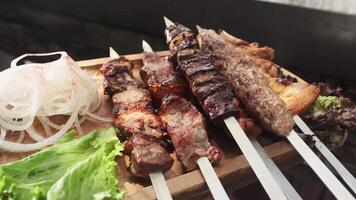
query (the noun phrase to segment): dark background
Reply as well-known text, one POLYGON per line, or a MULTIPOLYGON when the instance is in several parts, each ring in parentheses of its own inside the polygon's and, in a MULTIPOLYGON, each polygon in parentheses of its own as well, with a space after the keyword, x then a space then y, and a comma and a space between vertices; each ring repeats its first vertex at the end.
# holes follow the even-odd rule
MULTIPOLYGON (((174 1, 170 0, 143 0, 139 1, 99 0, 94 1, 84 0, 34 0, 20 1, 0 0, 0 70, 7 68, 12 59, 25 53, 47 52, 65 50, 76 60, 80 60, 108 56, 108 47, 112 46, 121 54, 137 53, 141 51, 141 39, 147 40, 155 50, 162 50, 167 49, 163 35, 164 25, 162 16, 166 16, 172 20, 185 24, 193 29, 196 24, 209 28, 221 28, 239 37, 249 41, 257 41, 262 45, 268 45, 276 49, 276 62, 282 66, 294 72, 310 82, 333 80, 345 87, 349 93, 355 95, 356 67, 356 16, 338 14, 318 11, 282 5, 278 5, 253 1, 224 0, 217 1, 187 0, 174 1)), ((307 167, 300 165, 289 170, 288 176, 301 195, 306 199, 334 199, 328 191, 307 167)), ((263 199, 267 198, 260 185, 256 183, 236 193, 239 199, 263 199)))
MULTIPOLYGON (((76 0, 40 0, 14 1, 0 0, 0 51, 12 57, 29 52, 46 52, 60 50, 65 50, 76 60, 107 56, 109 46, 113 46, 120 54, 141 52, 141 40, 146 38, 156 50, 166 49, 163 37, 164 26, 162 16, 166 16, 171 19, 189 26, 194 29, 195 24, 211 28, 222 28, 236 35, 249 41, 257 41, 263 45, 268 45, 276 49, 276 62, 312 81, 321 78, 320 74, 356 81, 355 67, 356 63, 356 16, 336 14, 289 6, 250 1, 223 0, 217 1, 192 1, 182 0, 178 1, 148 0, 134 1, 104 0, 98 1, 76 0)), ((7 67, 9 62, 0 55, 0 63, 3 68, 7 67)))

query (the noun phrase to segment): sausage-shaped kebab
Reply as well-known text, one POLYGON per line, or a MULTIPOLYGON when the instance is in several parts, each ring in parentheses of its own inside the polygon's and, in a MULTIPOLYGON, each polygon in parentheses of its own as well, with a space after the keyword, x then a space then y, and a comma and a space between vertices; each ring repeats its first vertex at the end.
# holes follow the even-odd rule
POLYGON ((173 160, 165 148, 166 146, 163 140, 161 140, 164 133, 164 126, 159 117, 154 114, 151 98, 148 91, 142 88, 138 82, 135 79, 131 72, 132 66, 130 62, 122 56, 120 58, 112 60, 104 64, 100 69, 104 76, 104 93, 111 97, 114 105, 113 112, 115 117, 114 124, 124 135, 127 140, 125 144, 125 154, 130 155, 130 160, 129 171, 135 176, 147 178, 149 173, 156 171, 166 171, 172 167, 173 160))
POLYGON ((261 130, 252 119, 248 118, 234 94, 232 89, 227 81, 218 72, 212 62, 212 58, 209 52, 201 51, 198 46, 193 33, 190 29, 178 23, 170 25, 166 28, 165 33, 167 43, 172 54, 172 59, 177 65, 177 69, 185 78, 189 84, 190 89, 193 94, 198 100, 203 110, 212 122, 221 125, 223 120, 231 116, 235 116, 243 130, 247 133, 253 135, 258 135, 261 130))
POLYGON ((167 58, 159 56, 157 53, 144 51, 143 56, 143 61, 144 65, 140 71, 141 76, 147 87, 151 91, 154 98, 160 106, 159 115, 164 123, 168 134, 169 135, 177 153, 177 157, 188 172, 197 168, 197 159, 201 157, 206 157, 213 163, 220 161, 222 157, 222 152, 216 147, 209 142, 206 126, 205 118, 203 116, 191 103, 184 98, 185 83, 174 69, 171 62, 167 58))
POLYGON ((213 62, 217 69, 232 86, 235 93, 239 98, 248 112, 257 119, 260 124, 266 129, 278 135, 288 135, 292 130, 294 125, 294 121, 291 114, 289 113, 283 100, 272 90, 264 76, 259 69, 250 62, 242 53, 237 52, 233 46, 225 41, 222 37, 213 30, 209 30, 198 27, 199 32, 198 39, 201 49, 210 52, 213 56, 213 62))
MULTIPOLYGON (((260 70, 255 66, 257 63, 250 60, 245 55, 251 52, 245 52, 246 49, 237 48, 229 42, 226 42, 226 36, 217 34, 214 30, 209 30, 198 27, 199 34, 198 37, 200 48, 207 50, 213 54, 215 64, 219 70, 230 82, 247 109, 258 118, 261 124, 267 129, 278 134, 285 136, 303 158, 335 196, 338 199, 355 199, 348 190, 298 135, 293 129, 294 123, 292 116, 287 110, 286 106, 282 100, 269 86, 268 82, 260 70)), ((318 138, 314 136, 314 140, 317 141, 316 146, 325 157, 344 179, 351 185, 356 183, 354 178, 340 162, 337 162, 337 158, 330 152, 327 151, 325 146, 320 142, 318 138)), ((297 115, 294 120, 304 133, 312 135, 310 130, 297 115)))

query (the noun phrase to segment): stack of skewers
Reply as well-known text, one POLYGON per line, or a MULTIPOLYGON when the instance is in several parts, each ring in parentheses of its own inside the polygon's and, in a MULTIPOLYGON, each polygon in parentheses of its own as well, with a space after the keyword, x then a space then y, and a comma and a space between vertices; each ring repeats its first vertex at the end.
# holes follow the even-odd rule
MULTIPOLYGON (((260 133, 262 128, 279 136, 287 138, 294 147, 338 199, 354 199, 353 195, 318 158, 315 154, 302 140, 293 129, 295 122, 305 134, 314 135, 306 126, 297 115, 299 111, 291 111, 273 89, 267 79, 255 65, 252 52, 241 46, 226 33, 219 34, 212 30, 208 30, 198 27, 199 33, 197 38, 189 28, 165 19, 167 27, 165 31, 166 39, 171 54, 170 58, 162 57, 155 53, 147 43, 143 42, 143 66, 140 72, 144 85, 133 76, 131 63, 123 57, 116 58, 103 65, 100 71, 104 74, 105 80, 104 85, 106 94, 111 96, 114 106, 113 110, 115 117, 114 124, 123 133, 121 137, 126 140, 125 149, 126 154, 130 156, 130 163, 129 170, 133 175, 146 178, 150 177, 157 195, 158 199, 171 199, 168 188, 164 181, 163 173, 171 168, 173 160, 170 156, 169 145, 173 145, 178 159, 186 171, 190 171, 200 168, 212 194, 215 199, 229 199, 211 165, 219 162, 223 156, 221 150, 211 142, 208 136, 206 125, 207 120, 218 126, 229 129, 228 135, 233 137, 271 199, 302 199, 255 139, 260 133), (195 100, 199 108, 194 107, 195 100), (170 138, 168 142, 166 135, 170 138)), ((323 145, 316 137, 316 146, 342 177, 354 193, 356 190, 355 179, 323 145)), ((292 82, 297 80, 291 77, 284 77, 283 81, 292 82)))

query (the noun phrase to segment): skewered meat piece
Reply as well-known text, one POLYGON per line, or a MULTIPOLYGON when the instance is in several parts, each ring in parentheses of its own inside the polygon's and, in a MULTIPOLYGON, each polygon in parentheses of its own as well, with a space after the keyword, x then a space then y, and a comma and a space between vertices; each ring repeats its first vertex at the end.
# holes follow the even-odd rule
POLYGON ((258 68, 253 65, 242 53, 237 52, 235 48, 228 43, 214 31, 200 28, 198 38, 201 49, 208 51, 213 55, 213 61, 218 70, 230 83, 233 87, 235 94, 239 97, 247 111, 253 115, 264 128, 278 135, 286 135, 292 130, 294 123, 292 116, 288 111, 285 104, 269 86, 268 82, 258 68))
POLYGON ((168 149, 170 153, 172 148, 171 145, 168 140, 168 136, 167 138, 158 138, 154 136, 150 135, 142 134, 135 134, 127 140, 124 145, 124 152, 127 156, 128 155, 133 151, 135 146, 139 145, 140 146, 146 146, 154 143, 158 144, 165 149, 168 149))
POLYGON ((184 83, 170 63, 166 58, 161 58, 157 53, 152 53, 144 52, 143 55, 144 55, 143 60, 144 66, 140 69, 140 74, 143 80, 146 84, 153 97, 156 102, 160 105, 163 98, 166 94, 175 94, 181 96, 185 96, 185 87, 184 83))
POLYGON ((152 92, 153 95, 161 104, 159 115, 164 123, 168 134, 169 135, 177 153, 177 157, 181 162, 184 168, 189 171, 193 170, 197 168, 196 160, 201 157, 206 157, 213 163, 220 161, 222 157, 222 152, 210 143, 207 134, 205 120, 202 114, 188 101, 184 99, 184 94, 185 84, 173 67, 171 63, 166 59, 153 52, 144 52, 144 57, 143 59, 144 65, 141 71, 141 75, 144 81, 148 86, 152 90, 161 92, 152 92), (162 72, 171 79, 160 79, 158 75, 162 74, 162 72), (168 90, 165 88, 174 88, 168 90), (151 84, 153 82, 156 84, 151 84), (163 97, 163 102, 161 102, 163 97))
POLYGON ((149 173, 157 170, 166 171, 172 167, 173 160, 165 148, 167 146, 161 139, 164 133, 164 127, 162 122, 159 117, 154 114, 152 106, 152 101, 147 90, 140 88, 140 86, 131 73, 132 66, 130 62, 122 57, 121 58, 110 61, 102 66, 100 69, 103 74, 105 79, 104 83, 105 93, 111 96, 114 105, 113 110, 116 119, 114 121, 115 126, 123 132, 126 139, 128 139, 125 144, 125 151, 130 157, 130 161, 129 170, 133 175, 147 178, 149 173))
POLYGON ((262 73, 268 81, 270 86, 279 96, 285 103, 287 108, 290 113, 295 114, 301 114, 313 104, 318 96, 320 92, 319 88, 316 86, 299 80, 294 76, 288 75, 282 68, 282 67, 272 62, 274 55, 274 50, 269 47, 259 47, 257 43, 249 43, 245 41, 237 45, 236 41, 241 41, 241 39, 235 37, 224 31, 219 31, 219 35, 221 35, 226 41, 234 46, 236 50, 242 52, 249 60, 253 64, 260 69, 262 73))
POLYGON ((171 53, 176 56, 173 57, 178 65, 178 69, 188 82, 193 95, 198 99, 201 106, 206 114, 213 123, 221 125, 222 124, 222 120, 230 116, 235 116, 238 120, 242 128, 248 133, 254 135, 258 135, 261 131, 259 127, 257 127, 253 120, 246 116, 228 83, 223 76, 218 73, 215 67, 212 63, 212 58, 209 52, 202 51, 194 46, 188 46, 180 44, 182 43, 189 43, 193 44, 196 43, 193 32, 189 29, 180 24, 175 24, 166 28, 165 33, 166 37, 171 53))
POLYGON ((150 172, 160 171, 160 170, 164 172, 171 168, 173 163, 173 159, 171 158, 167 152, 163 147, 156 143, 151 143, 153 144, 145 145, 136 145, 130 155, 130 164, 129 168, 132 174, 142 177, 147 177, 150 172))
MULTIPOLYGON (((237 102, 231 98, 230 101, 222 102, 216 102, 219 106, 208 106, 204 104, 204 100, 223 88, 228 88, 227 82, 216 72, 215 67, 211 63, 211 57, 209 53, 203 52, 198 49, 182 49, 177 52, 177 57, 178 69, 185 77, 188 82, 190 87, 193 94, 199 101, 203 109, 213 122, 215 122, 226 117, 233 115, 241 110, 233 103, 237 102), (220 108, 221 110, 216 109, 220 108)), ((225 89, 226 96, 233 96, 231 90, 225 89)), ((173 38, 172 37, 172 41, 175 41, 175 44, 179 44, 177 39, 173 38)), ((175 37, 187 37, 185 36, 180 36, 183 34, 179 34, 175 37)), ((187 34, 187 29, 181 29, 185 31, 183 33, 187 34)), ((190 36, 189 38, 185 40, 191 40, 190 36)))
POLYGON ((118 116, 114 121, 115 126, 119 128, 119 130, 124 132, 126 138, 130 137, 134 134, 145 134, 154 136, 158 138, 162 137, 164 133, 163 128, 164 130, 164 127, 161 121, 158 116, 155 115, 150 112, 144 111, 128 111, 118 116))
POLYGON ((134 110, 141 111, 146 110, 150 112, 152 108, 151 105, 152 103, 151 98, 148 91, 144 89, 140 88, 133 88, 128 90, 127 90, 120 93, 117 93, 113 95, 112 99, 114 106, 114 114, 120 115, 121 113, 126 112, 130 110, 134 110))
POLYGON ((104 83, 103 81, 104 90, 104 94, 111 96, 116 93, 119 93, 127 90, 131 88, 137 88, 139 85, 133 77, 130 70, 132 69, 132 67, 131 63, 127 60, 123 58, 120 58, 109 61, 102 66, 100 70, 104 74, 105 78, 104 83))
POLYGON ((166 41, 172 54, 174 55, 179 51, 185 49, 197 49, 199 48, 198 43, 195 39, 195 37, 192 31, 188 28, 180 24, 176 24, 175 26, 170 26, 165 29, 165 31, 166 41))
POLYGON ((201 157, 206 157, 213 163, 220 161, 222 157, 222 152, 215 146, 209 142, 206 127, 205 120, 202 114, 189 102, 183 98, 175 95, 167 95, 163 100, 159 113, 162 120, 166 124, 167 131, 175 148, 178 158, 182 163, 186 170, 190 171, 197 168, 196 160, 201 157))

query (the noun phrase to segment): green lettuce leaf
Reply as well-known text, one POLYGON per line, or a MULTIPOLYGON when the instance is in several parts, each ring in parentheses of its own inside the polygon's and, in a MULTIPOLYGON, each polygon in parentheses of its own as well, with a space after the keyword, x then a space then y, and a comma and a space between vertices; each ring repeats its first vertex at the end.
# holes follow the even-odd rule
POLYGON ((116 136, 114 128, 110 128, 100 132, 94 131, 78 139, 74 139, 75 132, 69 132, 56 144, 21 160, 0 166, 0 199, 32 200, 53 199, 73 199, 77 200, 84 199, 119 199, 123 197, 124 191, 117 188, 116 169, 115 157, 121 154, 123 147, 116 136))
POLYGON ((342 89, 339 87, 335 87, 331 85, 323 83, 317 83, 321 91, 320 95, 312 106, 301 117, 306 121, 308 125, 313 131, 330 149, 335 150, 340 147, 344 144, 349 134, 356 134, 356 105, 352 101, 352 100, 342 95, 342 89))
POLYGON ((315 117, 325 115, 326 113, 332 106, 336 108, 336 109, 341 108, 342 104, 340 99, 338 97, 334 96, 321 96, 320 94, 312 107, 310 108, 309 113, 314 115, 315 117))

